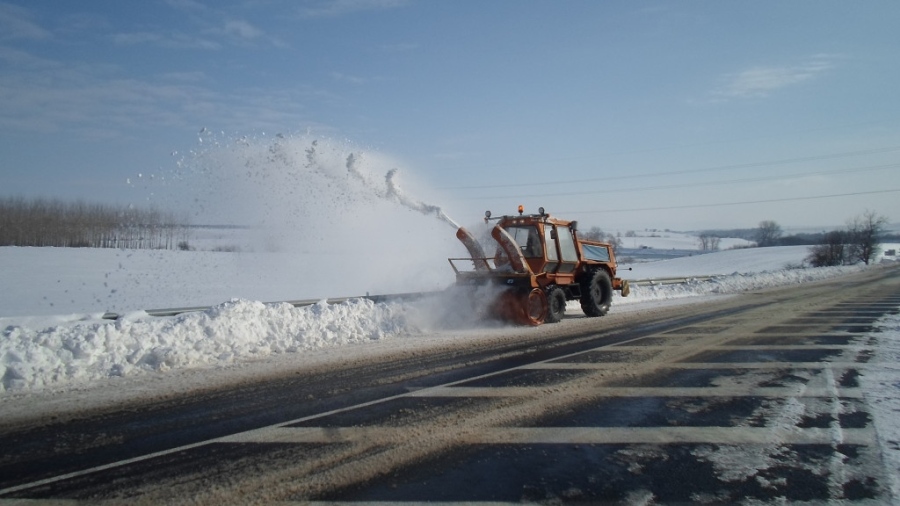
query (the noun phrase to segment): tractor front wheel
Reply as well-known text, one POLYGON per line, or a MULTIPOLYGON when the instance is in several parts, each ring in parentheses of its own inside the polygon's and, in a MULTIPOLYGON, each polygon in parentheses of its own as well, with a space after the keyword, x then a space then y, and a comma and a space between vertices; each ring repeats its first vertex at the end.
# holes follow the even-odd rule
POLYGON ((521 319, 522 323, 533 326, 541 325, 546 319, 548 312, 548 302, 547 297, 543 290, 535 288, 522 297, 522 306, 521 319))
POLYGON ((547 291, 548 307, 548 311, 546 319, 545 318, 546 323, 555 323, 560 321, 564 317, 566 306, 566 296, 564 290, 558 286, 553 286, 547 291))
POLYGON ((548 311, 547 297, 542 289, 532 289, 528 291, 508 290, 500 294, 493 306, 494 313, 501 319, 520 324, 535 326, 541 325, 545 321, 548 311))

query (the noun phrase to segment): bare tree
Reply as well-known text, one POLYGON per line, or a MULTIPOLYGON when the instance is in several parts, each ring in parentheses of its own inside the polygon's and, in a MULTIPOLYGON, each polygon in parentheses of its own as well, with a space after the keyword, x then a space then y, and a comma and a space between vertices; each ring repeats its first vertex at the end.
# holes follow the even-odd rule
POLYGON ((579 236, 583 239, 587 240, 602 241, 605 234, 599 227, 594 226, 586 231, 579 231, 579 236))
POLYGON ((782 230, 780 226, 777 222, 770 220, 765 220, 760 222, 755 235, 756 240, 758 247, 767 247, 776 245, 778 240, 782 234, 782 230))
POLYGON ((720 238, 715 235, 707 233, 703 233, 698 236, 699 242, 699 246, 700 251, 707 252, 719 251, 720 238))
POLYGON ((817 245, 810 247, 809 254, 805 259, 814 267, 819 267, 843 265, 847 259, 847 253, 846 240, 848 235, 845 231, 835 230, 825 234, 821 243, 817 245))
POLYGON ((582 239, 591 240, 609 243, 612 247, 614 252, 618 250, 621 246, 621 239, 612 233, 606 233, 598 227, 594 226, 589 229, 585 232, 579 232, 579 235, 582 239))
POLYGON ((880 238, 888 221, 886 217, 876 215, 875 211, 867 211, 861 215, 851 220, 848 224, 848 233, 849 256, 852 261, 859 261, 863 262, 867 265, 873 261, 879 250, 880 238))

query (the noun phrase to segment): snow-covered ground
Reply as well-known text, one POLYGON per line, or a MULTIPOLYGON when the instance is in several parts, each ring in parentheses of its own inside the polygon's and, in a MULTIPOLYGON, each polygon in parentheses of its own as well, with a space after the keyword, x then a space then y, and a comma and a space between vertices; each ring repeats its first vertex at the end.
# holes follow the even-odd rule
MULTIPOLYGON (((115 377, 129 378, 130 386, 122 395, 131 396, 137 391, 157 392, 161 377, 173 375, 170 387, 181 382, 177 374, 203 369, 207 381, 240 375, 240 364, 289 356, 292 368, 304 363, 304 357, 336 350, 351 351, 354 344, 367 343, 363 350, 416 344, 432 331, 442 331, 442 321, 434 301, 376 303, 363 298, 332 305, 323 302, 304 307, 239 298, 214 303, 211 308, 170 317, 153 317, 136 308, 113 321, 99 319, 104 311, 47 315, 49 299, 60 301, 49 308, 97 304, 105 310, 104 299, 85 296, 103 289, 123 307, 139 308, 143 303, 171 306, 190 300, 206 303, 217 300, 225 286, 234 293, 259 294, 289 298, 292 276, 281 276, 282 282, 254 284, 252 277, 222 277, 223 257, 209 257, 207 252, 126 252, 122 251, 0 248, 0 261, 5 265, 0 280, 6 289, 0 292, 1 314, 17 313, 27 316, 0 316, 0 379, 0 402, 5 401, 6 417, 42 411, 107 402, 116 396, 117 389, 95 388, 115 377), (127 290, 110 286, 115 276, 104 276, 100 286, 94 276, 106 269, 111 258, 145 266, 146 273, 124 278, 127 290), (186 255, 177 271, 163 278, 152 276, 155 261, 172 268, 171 255, 186 255), (165 283, 189 291, 189 297, 167 305, 172 293, 165 283)), ((867 267, 798 268, 808 249, 790 247, 734 250, 636 265, 625 277, 633 279, 685 277, 687 283, 634 286, 631 297, 614 299, 614 310, 672 303, 672 299, 733 294, 755 289, 817 280, 851 273, 867 267)), ((896 422, 900 406, 900 314, 881 319, 874 335, 880 345, 861 380, 888 468, 900 471, 900 452, 891 442, 900 440, 900 423, 896 422)), ((900 472, 889 478, 892 496, 900 499, 900 472)), ((577 304, 570 304, 567 311, 580 312, 577 304)), ((266 262, 266 253, 255 261, 266 262)))
MULTIPOLYGON (((174 369, 220 366, 284 353, 301 354, 305 351, 402 337, 438 329, 447 322, 438 314, 449 301, 374 303, 366 299, 353 299, 343 304, 296 307, 286 303, 262 302, 315 297, 314 293, 304 293, 296 281, 318 271, 316 258, 306 257, 304 262, 285 262, 271 275, 273 253, 166 252, 36 248, 0 248, 0 261, 4 266, 0 281, 7 289, 0 292, 0 392, 19 392, 84 383, 111 377, 156 374, 174 369), (147 315, 147 308, 209 306, 207 310, 162 318, 147 315), (111 309, 123 315, 113 322, 100 318, 111 309), (110 264, 129 264, 104 275, 110 264)), ((808 251, 803 247, 732 250, 635 265, 633 270, 619 273, 628 280, 716 275, 710 279, 692 279, 680 284, 635 286, 628 298, 615 297, 614 305, 646 304, 672 299, 714 294, 734 294, 749 290, 815 280, 844 274, 863 267, 797 268, 808 251)), ((442 271, 401 287, 405 291, 442 289, 450 283, 449 268, 441 266, 442 271)), ((325 296, 354 295, 346 292, 319 294, 325 296)), ((570 304, 569 311, 580 312, 578 304, 570 304)), ((337 289, 353 290, 352 284, 337 289)))

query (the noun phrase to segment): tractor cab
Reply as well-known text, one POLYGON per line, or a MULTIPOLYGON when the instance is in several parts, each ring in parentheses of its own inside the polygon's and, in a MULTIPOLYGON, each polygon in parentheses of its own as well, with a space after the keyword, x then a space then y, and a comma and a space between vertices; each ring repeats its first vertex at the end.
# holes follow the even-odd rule
MULTIPOLYGON (((514 241, 530 271, 536 274, 542 273, 574 278, 579 260, 575 235, 578 222, 561 220, 550 217, 541 207, 538 214, 524 215, 520 206, 519 216, 505 216, 498 218, 498 224, 514 241)), ((510 268, 509 258, 501 241, 495 252, 494 263, 497 268, 510 268)), ((489 211, 485 217, 486 222, 492 219, 489 211)))

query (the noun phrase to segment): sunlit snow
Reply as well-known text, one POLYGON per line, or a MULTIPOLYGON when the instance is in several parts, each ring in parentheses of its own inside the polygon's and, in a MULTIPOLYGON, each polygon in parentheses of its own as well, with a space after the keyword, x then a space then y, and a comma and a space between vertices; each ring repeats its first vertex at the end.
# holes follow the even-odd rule
MULTIPOLYGON (((339 304, 317 303, 299 308, 281 301, 378 294, 443 290, 454 281, 447 257, 465 254, 448 225, 457 226, 443 208, 410 197, 398 187, 398 162, 335 142, 325 142, 307 137, 224 141, 203 131, 203 148, 181 159, 176 173, 136 179, 170 186, 172 203, 184 198, 194 203, 195 219, 210 224, 239 224, 241 228, 198 228, 192 240, 196 251, 150 251, 0 247, 0 330, 0 397, 92 384, 119 377, 151 378, 186 369, 211 369, 276 355, 302 356, 312 350, 408 340, 447 329, 440 305, 454 302, 440 299, 412 300, 377 303, 358 297, 339 304), (147 309, 198 306, 205 308, 169 317, 149 317, 147 309), (121 315, 115 320, 101 319, 110 310, 121 315)), ((813 281, 857 272, 868 267, 801 268, 807 247, 733 249, 650 262, 621 263, 619 276, 633 280, 678 278, 676 283, 636 283, 628 298, 615 297, 612 311, 681 298, 735 294, 751 290, 813 281)), ((896 422, 898 362, 900 358, 900 317, 893 315, 878 323, 878 354, 862 380, 879 435, 893 442, 900 438, 896 422)), ((628 237, 622 247, 691 248, 692 237, 682 233, 669 244, 657 237, 628 237)), ((900 469, 900 451, 885 453, 890 469, 900 469)), ((568 304, 568 313, 580 317, 578 303, 568 304)), ((892 482, 894 497, 900 497, 900 483, 892 482)))
MULTIPOLYGON (((353 299, 337 305, 321 303, 298 308, 286 303, 263 303, 251 297, 268 294, 275 300, 288 300, 293 285, 289 276, 268 278, 265 285, 241 285, 242 279, 220 280, 220 263, 183 261, 176 264, 160 252, 56 249, 0 248, 0 257, 6 265, 17 264, 16 272, 39 277, 29 282, 23 277, 17 290, 0 293, 3 310, 16 305, 18 314, 0 316, 3 338, 0 342, 0 365, 3 391, 19 391, 112 377, 164 372, 171 369, 215 366, 277 354, 396 338, 440 329, 447 322, 430 314, 435 312, 435 300, 376 303, 366 299, 353 299), (171 271, 175 264, 178 269, 159 279, 150 275, 153 269, 147 266, 143 276, 114 295, 126 309, 116 321, 101 320, 104 311, 39 315, 47 310, 43 295, 47 286, 75 301, 81 301, 93 276, 115 255, 126 255, 136 265, 150 265, 164 257, 171 271), (189 298, 177 302, 209 303, 209 309, 168 317, 150 317, 145 311, 152 306, 174 307, 167 285, 189 291, 189 298), (53 265, 59 279, 41 278, 53 265), (221 296, 230 290, 249 295, 235 298, 221 296)), ((701 295, 734 294, 750 290, 817 280, 857 271, 861 266, 824 268, 784 269, 785 258, 800 261, 805 250, 794 248, 758 248, 750 250, 728 251, 648 264, 620 273, 630 279, 685 277, 679 284, 635 285, 629 298, 615 297, 613 311, 617 307, 701 295), (707 280, 702 274, 716 275, 707 280)), ((176 255, 205 259, 205 252, 170 252, 176 255)), ((569 314, 581 313, 577 303, 568 304, 569 314)), ((263 252, 260 262, 268 258, 263 252)))

